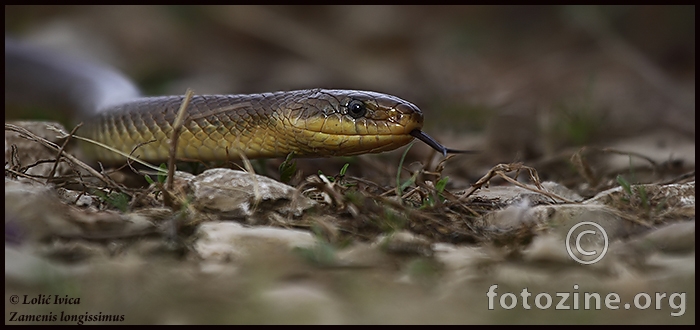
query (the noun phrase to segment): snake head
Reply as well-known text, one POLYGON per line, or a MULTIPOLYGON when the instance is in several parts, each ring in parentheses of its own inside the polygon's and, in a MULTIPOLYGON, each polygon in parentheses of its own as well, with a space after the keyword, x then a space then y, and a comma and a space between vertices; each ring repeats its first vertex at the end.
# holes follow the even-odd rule
POLYGON ((304 98, 289 106, 290 110, 287 119, 295 131, 292 137, 297 143, 298 149, 304 151, 298 155, 310 157, 321 156, 343 156, 388 151, 402 146, 413 140, 412 131, 421 129, 423 125, 423 115, 419 108, 409 102, 390 95, 366 91, 342 90, 309 90, 304 98))

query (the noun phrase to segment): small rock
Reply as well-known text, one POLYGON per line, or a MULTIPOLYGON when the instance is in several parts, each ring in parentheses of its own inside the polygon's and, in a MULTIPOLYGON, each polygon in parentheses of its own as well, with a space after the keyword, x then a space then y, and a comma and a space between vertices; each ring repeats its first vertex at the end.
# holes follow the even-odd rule
POLYGON ((197 230, 196 235, 198 239, 194 247, 199 256, 204 259, 221 261, 238 260, 254 255, 266 255, 290 251, 295 248, 304 248, 313 247, 316 243, 315 238, 308 232, 296 230, 267 227, 259 227, 249 228, 235 222, 211 222, 201 224, 197 230))
POLYGON ((155 223, 168 216, 172 211, 160 208, 143 209, 135 212, 127 213, 122 213, 114 211, 101 211, 86 209, 80 209, 64 204, 53 189, 44 185, 27 183, 5 179, 5 185, 6 221, 6 226, 18 232, 21 237, 39 240, 51 237, 84 238, 101 239, 138 236, 155 232, 155 223))
MULTIPOLYGON (((110 210, 100 211, 91 211, 74 209, 70 209, 69 212, 71 222, 78 225, 82 230, 80 237, 85 237, 95 239, 122 238, 140 236, 153 233, 156 231, 154 216, 151 209, 145 209, 134 212, 124 213, 110 210)), ((155 220, 161 220, 156 215, 155 220)), ((170 213, 171 211, 165 210, 170 213)))
POLYGON ((553 234, 546 234, 535 237, 533 241, 523 253, 523 259, 532 262, 552 262, 566 264, 571 264, 574 262, 567 252, 565 241, 559 235, 553 234))
POLYGON ((265 310, 271 313, 273 324, 277 319, 277 322, 284 323, 289 322, 285 320, 295 320, 294 322, 321 324, 337 324, 345 321, 344 316, 345 312, 340 301, 334 298, 326 291, 311 285, 293 283, 274 288, 268 289, 260 294, 260 302, 266 306, 265 310))
POLYGON ((88 207, 93 205, 95 200, 94 199, 92 196, 87 195, 83 194, 75 201, 76 206, 83 207, 88 207))
POLYGON ((396 260, 380 249, 378 245, 359 242, 357 242, 337 252, 336 255, 337 266, 340 266, 352 268, 375 268, 396 267, 396 260))
POLYGON ((584 198, 572 190, 558 183, 550 181, 546 181, 541 184, 543 188, 549 192, 568 199, 574 201, 580 201, 584 200, 584 198))
POLYGON ((457 246, 445 243, 436 243, 434 247, 435 255, 436 259, 444 264, 446 269, 450 270, 469 269, 472 267, 477 267, 481 264, 486 263, 492 263, 498 261, 502 261, 501 258, 488 253, 483 247, 471 246, 457 246))
POLYGON ((484 219, 487 224, 500 228, 514 228, 518 227, 534 220, 528 211, 532 209, 530 202, 527 197, 519 199, 517 203, 513 203, 503 209, 495 211, 485 215, 484 219))
MULTIPOLYGON (((689 217, 694 217, 695 213, 695 181, 689 183, 662 185, 656 184, 632 185, 633 192, 637 193, 638 189, 643 189, 647 199, 650 204, 661 204, 665 209, 669 209, 676 214, 689 217)), ((584 204, 594 204, 615 205, 623 197, 629 197, 622 187, 615 187, 602 192, 590 199, 585 201, 584 204)))
POLYGON ((552 199, 541 194, 516 186, 494 186, 477 190, 474 194, 467 198, 467 202, 472 202, 477 200, 482 203, 486 201, 502 207, 513 205, 522 204, 524 200, 530 205, 535 205, 545 203, 552 203, 552 199))
POLYGON ((51 262, 43 258, 38 257, 35 253, 31 253, 25 249, 19 249, 5 246, 5 280, 6 284, 12 286, 12 283, 18 283, 25 286, 49 285, 57 283, 57 281, 70 276, 70 273, 62 266, 51 262))
POLYGON ((566 237, 570 229, 574 226, 584 222, 588 222, 597 224, 601 226, 611 240, 627 234, 626 225, 629 225, 629 221, 621 219, 616 212, 610 208, 601 205, 567 204, 565 205, 544 205, 533 207, 528 214, 539 223, 545 226, 552 231, 559 233, 562 237, 566 237))
POLYGON ((82 232, 79 226, 72 222, 68 216, 69 212, 69 207, 61 202, 52 189, 44 185, 10 180, 5 178, 5 205, 6 227, 9 225, 18 230, 23 237, 39 240, 56 235, 61 236, 77 236, 82 232))
POLYGON ((92 196, 83 192, 76 191, 63 188, 58 188, 56 191, 58 195, 65 203, 70 204, 74 204, 79 207, 87 207, 92 206, 95 202, 95 198, 92 196))
POLYGON ((636 250, 641 249, 655 251, 661 251, 669 253, 686 253, 695 251, 695 221, 674 223, 664 226, 632 239, 625 243, 636 250))
POLYGON ((428 257, 433 255, 433 251, 431 246, 431 242, 424 238, 407 231, 400 231, 387 235, 380 235, 375 241, 377 245, 387 252, 397 254, 403 254, 416 255, 428 257))
POLYGON ((245 220, 249 223, 269 223, 275 221, 276 217, 270 217, 265 214, 272 212, 283 217, 300 217, 304 211, 314 206, 315 202, 300 194, 295 188, 266 177, 241 171, 220 168, 208 170, 193 178, 185 179, 189 181, 189 188, 192 192, 193 198, 192 205, 202 212, 213 215, 221 219, 240 220, 245 220))

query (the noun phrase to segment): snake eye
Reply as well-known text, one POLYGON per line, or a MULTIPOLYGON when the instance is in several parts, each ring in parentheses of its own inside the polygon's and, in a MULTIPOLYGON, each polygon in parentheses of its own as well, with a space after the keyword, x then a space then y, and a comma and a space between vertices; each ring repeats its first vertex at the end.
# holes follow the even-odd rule
POLYGON ((365 105, 362 101, 356 100, 351 100, 347 105, 348 114, 353 118, 357 119, 365 115, 367 110, 365 105))

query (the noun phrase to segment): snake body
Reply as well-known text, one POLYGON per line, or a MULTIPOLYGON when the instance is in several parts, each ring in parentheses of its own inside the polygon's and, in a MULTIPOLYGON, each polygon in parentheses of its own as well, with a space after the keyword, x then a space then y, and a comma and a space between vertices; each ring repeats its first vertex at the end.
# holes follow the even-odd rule
MULTIPOLYGON (((200 160, 217 160, 238 159, 242 155, 249 158, 284 157, 291 152, 300 157, 320 157, 361 154, 391 150, 406 144, 413 139, 409 132, 422 126, 423 118, 419 109, 411 104, 389 95, 361 91, 317 89, 246 95, 210 95, 194 96, 190 102, 182 132, 178 141, 177 157, 181 159, 200 160), (360 101, 366 108, 364 115, 355 118, 349 113, 347 104, 360 101)), ((183 99, 182 95, 161 97, 141 98, 111 107, 108 111, 102 112, 86 123, 87 133, 89 137, 146 160, 157 161, 167 159, 169 150, 169 138, 172 134, 172 125, 183 99)), ((124 157, 103 148, 91 148, 93 154, 102 161, 116 161, 124 157)))
MULTIPOLYGON (((422 132, 423 115, 420 109, 411 103, 394 96, 375 92, 351 90, 310 89, 303 90, 241 95, 196 95, 190 100, 177 146, 176 158, 186 160, 229 160, 242 158, 261 158, 284 157, 291 153, 296 157, 318 157, 341 156, 381 152, 396 149, 417 138, 444 154, 458 151, 445 148, 422 132)), ((41 89, 37 92, 71 99, 81 111, 90 113, 79 132, 98 142, 150 162, 158 162, 168 159, 174 120, 185 96, 140 97, 136 87, 128 80, 112 69, 6 40, 6 85, 41 89)), ((124 162, 124 156, 96 145, 88 145, 87 152, 96 160, 108 163, 124 162)))

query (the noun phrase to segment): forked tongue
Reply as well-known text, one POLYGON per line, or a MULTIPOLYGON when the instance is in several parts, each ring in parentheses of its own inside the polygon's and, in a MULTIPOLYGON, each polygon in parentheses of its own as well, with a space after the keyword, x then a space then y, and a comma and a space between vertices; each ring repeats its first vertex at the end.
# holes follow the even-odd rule
POLYGON ((447 154, 462 153, 478 153, 478 151, 466 150, 459 150, 447 148, 419 129, 416 129, 410 132, 410 134, 417 139, 425 143, 437 151, 443 154, 443 158, 447 156, 447 154))

